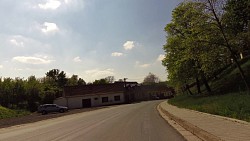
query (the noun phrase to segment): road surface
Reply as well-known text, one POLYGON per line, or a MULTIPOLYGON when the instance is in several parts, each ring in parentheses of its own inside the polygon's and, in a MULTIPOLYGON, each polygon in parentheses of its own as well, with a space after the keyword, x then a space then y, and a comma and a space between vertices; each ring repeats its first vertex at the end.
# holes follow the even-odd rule
POLYGON ((0 141, 182 141, 184 140, 181 135, 180 135, 160 117, 155 107, 162 101, 150 101, 148 102, 144 102, 133 104, 121 105, 88 112, 80 113, 52 119, 50 119, 33 123, 5 128, 0 129, 0 141))

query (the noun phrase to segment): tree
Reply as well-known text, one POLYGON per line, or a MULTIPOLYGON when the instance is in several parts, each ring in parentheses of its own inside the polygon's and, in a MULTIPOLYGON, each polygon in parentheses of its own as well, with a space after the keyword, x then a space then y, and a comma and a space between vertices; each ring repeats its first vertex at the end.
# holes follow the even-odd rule
POLYGON ((104 78, 107 82, 108 83, 114 83, 115 79, 114 76, 109 76, 104 78))
POLYGON ((63 92, 63 88, 67 83, 68 79, 66 77, 66 73, 57 69, 53 69, 46 73, 46 78, 44 80, 44 90, 42 94, 43 100, 43 102, 53 102, 54 99, 58 97, 61 97, 63 92))
POLYGON ((96 80, 92 83, 95 84, 108 84, 108 81, 107 83, 106 79, 103 78, 99 80, 96 80))
POLYGON ((66 73, 63 71, 59 72, 61 71, 57 69, 53 69, 46 73, 46 76, 50 78, 51 80, 52 78, 52 83, 54 83, 57 87, 62 88, 64 87, 62 86, 65 86, 67 82, 66 73))
POLYGON ((15 78, 14 83, 13 93, 14 99, 13 104, 20 108, 27 108, 27 105, 25 104, 27 101, 27 97, 25 89, 25 84, 28 83, 24 80, 20 78, 15 78))
MULTIPOLYGON (((166 66, 168 71, 170 82, 180 85, 184 85, 188 90, 187 84, 193 81, 196 81, 198 90, 198 93, 200 93, 199 86, 199 79, 200 75, 204 83, 207 84, 206 76, 203 74, 209 74, 207 70, 213 70, 218 68, 218 64, 213 62, 220 62, 218 57, 210 57, 212 52, 215 56, 221 53, 221 50, 217 50, 210 43, 216 33, 211 32, 214 27, 208 26, 208 20, 206 15, 202 14, 203 5, 199 3, 187 2, 182 2, 179 6, 175 8, 172 14, 173 20, 164 28, 168 35, 167 38, 167 44, 163 46, 166 53, 166 56, 162 63, 166 66)), ((209 86, 210 85, 206 85, 209 93, 211 90, 209 86)))
POLYGON ((86 82, 81 78, 79 78, 77 84, 80 85, 86 85, 86 82))
POLYGON ((206 79, 216 76, 216 72, 226 66, 232 57, 238 68, 248 90, 247 81, 243 71, 237 59, 237 55, 240 51, 236 44, 244 43, 242 39, 233 38, 236 37, 230 33, 232 31, 241 33, 246 28, 246 18, 232 18, 233 20, 237 19, 243 23, 240 28, 232 29, 239 25, 225 22, 226 20, 230 22, 232 13, 238 13, 238 17, 242 17, 239 15, 249 18, 249 12, 245 12, 247 8, 246 0, 239 0, 240 4, 234 0, 188 0, 178 5, 173 11, 171 24, 170 22, 165 28, 167 35, 167 43, 163 46, 166 53, 165 58, 162 63, 167 68, 169 81, 178 85, 185 85, 195 80, 197 84, 198 94, 200 91, 199 80, 200 78, 203 82, 209 93, 211 90, 206 79), (236 3, 239 7, 235 8, 240 10, 232 10, 225 13, 225 9, 232 9, 236 3), (231 6, 225 7, 227 1, 231 6), (244 12, 238 12, 242 10, 244 12))
MULTIPOLYGON (((237 55, 233 48, 233 46, 231 42, 230 44, 230 39, 228 35, 226 34, 225 29, 225 25, 222 19, 225 11, 224 11, 223 7, 225 7, 227 0, 199 0, 197 1, 204 5, 205 9, 204 9, 203 13, 209 16, 209 18, 211 21, 211 23, 217 26, 217 31, 219 31, 222 37, 225 44, 224 46, 227 48, 230 53, 231 56, 237 67, 238 68, 243 81, 244 81, 245 85, 247 90, 250 90, 245 74, 240 65, 240 64, 237 59, 237 55)), ((192 1, 196 1, 198 0, 194 0, 192 1)), ((248 12, 249 14, 249 11, 248 12)))
POLYGON ((67 82, 67 86, 71 86, 82 85, 86 85, 86 83, 82 78, 78 78, 78 75, 72 75, 71 78, 69 78, 67 82))
POLYGON ((14 86, 13 79, 9 78, 4 78, 2 83, 1 84, 1 104, 2 106, 11 108, 11 106, 13 99, 13 90, 14 86))
POLYGON ((160 81, 159 77, 158 77, 154 74, 150 72, 144 79, 143 82, 143 84, 150 84, 159 83, 160 81))
POLYGON ((41 88, 42 88, 40 84, 37 80, 35 76, 30 76, 27 81, 25 88, 26 93, 27 97, 28 106, 29 110, 33 112, 37 110, 38 103, 41 101, 40 95, 41 93, 41 88))
POLYGON ((78 75, 72 75, 71 78, 68 79, 67 84, 69 86, 74 86, 78 85, 78 75))
POLYGON ((63 71, 61 71, 58 76, 58 78, 57 82, 59 87, 62 88, 67 84, 67 80, 68 80, 66 77, 66 73, 63 71))
POLYGON ((224 25, 226 34, 228 34, 229 38, 229 40, 231 43, 233 47, 233 48, 238 50, 237 53, 242 55, 240 56, 243 57, 243 54, 241 53, 248 52, 249 54, 250 44, 250 33, 249 26, 250 16, 249 1, 247 0, 228 0, 226 3, 225 8, 224 6, 225 13, 222 18, 223 24, 224 25))

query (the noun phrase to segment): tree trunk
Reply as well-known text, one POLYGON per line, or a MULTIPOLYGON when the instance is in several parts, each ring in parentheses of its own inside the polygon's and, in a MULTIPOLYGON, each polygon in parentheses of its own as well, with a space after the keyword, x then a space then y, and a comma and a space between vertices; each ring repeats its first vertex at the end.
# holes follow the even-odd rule
POLYGON ((196 77, 196 81, 197 89, 197 93, 200 94, 201 92, 200 86, 200 82, 198 77, 196 77))
POLYGON ((201 71, 201 78, 206 88, 209 93, 211 92, 211 89, 205 76, 203 71, 201 71))
POLYGON ((182 94, 185 94, 185 88, 182 86, 181 88, 182 94))
POLYGON ((188 84, 186 84, 186 90, 188 90, 189 94, 192 95, 193 95, 193 94, 190 89, 188 84))

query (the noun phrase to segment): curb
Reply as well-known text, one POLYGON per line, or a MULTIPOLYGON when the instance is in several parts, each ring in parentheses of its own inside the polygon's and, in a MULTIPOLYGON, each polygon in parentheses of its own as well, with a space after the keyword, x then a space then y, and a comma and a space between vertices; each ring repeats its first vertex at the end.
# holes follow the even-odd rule
POLYGON ((164 111, 160 110, 160 103, 157 107, 157 111, 158 111, 160 116, 171 126, 178 132, 179 132, 186 141, 202 141, 202 139, 201 139, 189 131, 184 128, 172 119, 170 118, 164 113, 162 112, 164 111))
POLYGON ((198 127, 180 118, 176 116, 175 116, 167 111, 163 108, 162 109, 161 104, 163 104, 163 102, 159 104, 159 107, 162 112, 171 119, 173 120, 183 127, 183 128, 187 130, 201 139, 205 141, 221 141, 223 140, 218 137, 198 127))

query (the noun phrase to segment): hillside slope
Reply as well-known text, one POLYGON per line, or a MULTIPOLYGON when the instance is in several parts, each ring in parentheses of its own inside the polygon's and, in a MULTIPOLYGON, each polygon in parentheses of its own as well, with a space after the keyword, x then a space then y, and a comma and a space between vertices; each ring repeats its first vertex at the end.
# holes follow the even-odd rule
MULTIPOLYGON (((203 112, 234 118, 250 122, 250 92, 245 91, 245 86, 237 68, 232 66, 225 70, 220 74, 216 80, 211 80, 209 83, 213 91, 211 95, 207 95, 203 86, 203 94, 196 95, 192 95, 182 94, 177 96, 169 101, 169 103, 177 106, 182 108, 186 108, 203 112)), ((250 78, 250 60, 243 62, 242 67, 248 79, 250 78)), ((196 88, 191 89, 194 91, 196 88)))

